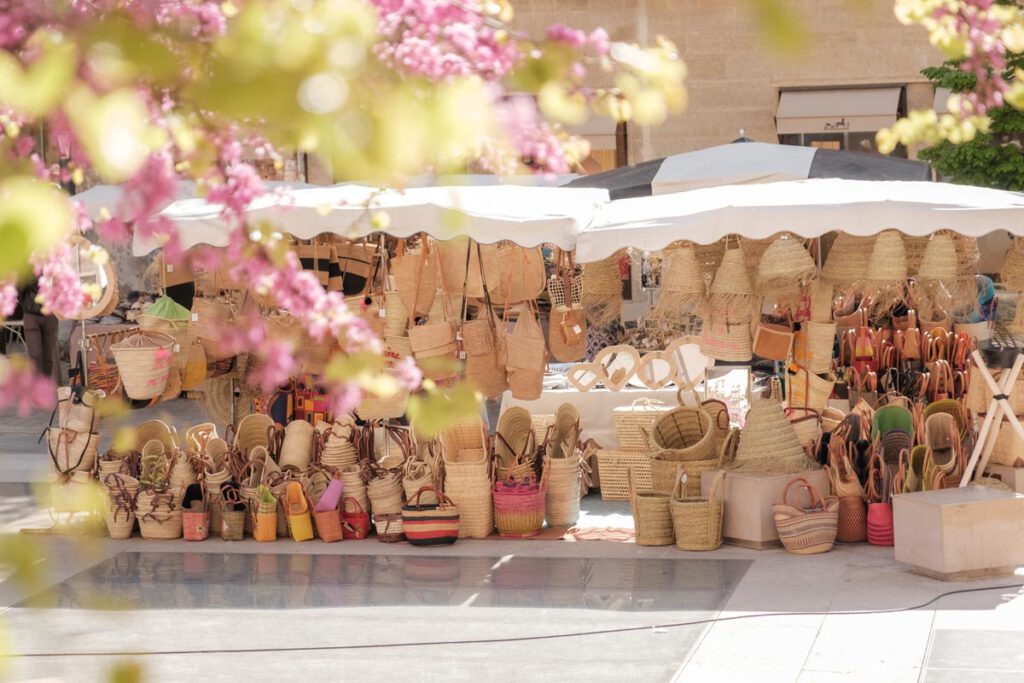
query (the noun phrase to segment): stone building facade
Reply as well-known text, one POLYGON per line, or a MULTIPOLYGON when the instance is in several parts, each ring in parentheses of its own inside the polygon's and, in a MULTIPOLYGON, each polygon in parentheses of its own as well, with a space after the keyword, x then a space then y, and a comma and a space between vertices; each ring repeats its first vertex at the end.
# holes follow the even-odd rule
MULTIPOLYGON (((515 25, 533 35, 542 35, 545 26, 559 22, 580 28, 604 27, 614 40, 649 43, 660 34, 674 41, 688 67, 689 110, 648 131, 627 124, 625 139, 627 161, 631 163, 730 142, 742 131, 753 140, 864 150, 874 132, 853 130, 875 126, 882 119, 894 120, 897 113, 933 106, 934 88, 920 73, 922 68, 942 62, 940 53, 930 46, 924 29, 899 25, 893 14, 893 0, 787 0, 786 4, 803 19, 809 37, 801 51, 781 55, 770 50, 750 8, 754 3, 739 0, 515 0, 515 25), (805 121, 785 121, 782 130, 819 127, 805 135, 780 140, 779 107, 785 97, 784 114, 807 114, 805 121), (794 98, 790 92, 822 91, 794 98)), ((904 152, 913 158, 915 149, 904 152)))

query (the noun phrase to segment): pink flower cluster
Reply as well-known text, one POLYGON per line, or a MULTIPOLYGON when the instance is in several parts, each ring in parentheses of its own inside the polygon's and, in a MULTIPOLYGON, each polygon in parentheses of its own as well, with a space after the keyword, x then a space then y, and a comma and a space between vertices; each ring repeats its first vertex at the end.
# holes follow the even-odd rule
POLYGON ((50 378, 37 373, 29 362, 22 364, 4 360, 5 367, 0 369, 0 412, 15 406, 18 417, 25 417, 35 410, 51 410, 56 403, 56 387, 50 378))
POLYGON ((956 3, 943 3, 934 11, 934 17, 940 21, 951 18, 955 25, 956 33, 967 38, 967 53, 959 68, 965 72, 972 73, 976 79, 976 85, 973 90, 960 93, 965 115, 975 114, 985 116, 990 108, 1003 106, 1005 93, 1011 85, 1002 77, 1007 65, 1006 57, 1007 49, 1001 38, 1003 25, 987 11, 994 4, 993 0, 961 0, 956 3))
POLYGON ((4 319, 10 317, 15 311, 17 304, 18 294, 16 285, 12 282, 0 283, 0 319, 4 319))
MULTIPOLYGON (((568 173, 570 169, 561 143, 548 123, 541 117, 533 98, 519 96, 510 98, 498 104, 496 108, 496 118, 498 125, 509 135, 509 142, 522 159, 539 171, 547 173, 560 174, 568 173)), ((500 151, 497 156, 492 155, 489 159, 484 159, 484 164, 497 173, 514 172, 514 166, 520 159, 501 158, 500 151)))
POLYGON ((376 46, 376 53, 383 62, 405 73, 437 80, 463 76, 476 75, 495 82, 508 74, 523 57, 519 44, 491 25, 477 0, 371 0, 380 13, 379 31, 384 40, 376 46))
POLYGON ((39 292, 38 296, 46 310, 60 317, 73 319, 78 316, 84 306, 90 303, 90 297, 85 292, 74 266, 75 257, 73 248, 67 242, 63 242, 34 263, 35 271, 39 279, 39 292))

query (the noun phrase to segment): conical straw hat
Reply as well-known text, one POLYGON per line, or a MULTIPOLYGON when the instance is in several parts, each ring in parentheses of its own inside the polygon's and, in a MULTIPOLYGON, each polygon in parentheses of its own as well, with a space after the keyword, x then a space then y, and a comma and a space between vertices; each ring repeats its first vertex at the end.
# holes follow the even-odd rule
POLYGON ((918 276, 922 281, 935 280, 951 283, 957 278, 957 254, 955 241, 952 236, 942 233, 937 233, 929 240, 925 248, 918 271, 918 276))
POLYGON ((964 315, 971 311, 976 311, 978 306, 976 276, 980 253, 976 239, 959 235, 955 239, 957 251, 957 274, 950 291, 953 298, 953 305, 954 313, 964 315))
POLYGON ((655 317, 677 317, 703 301, 705 294, 704 276, 694 246, 684 246, 667 252, 664 262, 666 269, 663 275, 661 290, 654 312, 655 317))
POLYGON ((622 289, 618 263, 624 252, 620 251, 605 260, 585 264, 581 280, 582 288, 581 302, 588 321, 595 325, 601 326, 606 325, 621 317, 622 309, 622 289))
POLYGON ((1024 241, 1020 238, 1014 238, 1013 243, 1008 251, 1006 260, 1000 271, 1001 279, 1007 290, 1014 291, 1024 291, 1024 241))
POLYGON ((925 236, 921 237, 904 235, 903 239, 908 268, 909 273, 913 275, 919 273, 924 254, 932 238, 925 236))
POLYGON ((799 239, 789 235, 783 235, 773 241, 763 254, 758 266, 757 277, 757 287, 760 292, 779 292, 799 289, 801 283, 811 278, 816 270, 816 264, 799 239))
POLYGON ((747 414, 734 461, 730 466, 733 469, 745 471, 784 473, 793 473, 808 470, 811 464, 808 460, 793 427, 785 417, 782 404, 778 399, 762 399, 753 401, 747 414))
POLYGON ((742 249, 728 249, 723 255, 722 262, 717 271, 713 282, 709 290, 712 295, 753 296, 753 288, 751 280, 746 267, 745 257, 742 249))
POLYGON ((823 278, 838 285, 843 285, 864 280, 873 251, 874 237, 864 237, 856 236, 845 233, 838 233, 826 260, 822 272, 823 278))
POLYGON ((901 233, 895 230, 886 230, 877 235, 867 270, 867 281, 874 283, 892 283, 905 281, 908 276, 906 257, 901 233))

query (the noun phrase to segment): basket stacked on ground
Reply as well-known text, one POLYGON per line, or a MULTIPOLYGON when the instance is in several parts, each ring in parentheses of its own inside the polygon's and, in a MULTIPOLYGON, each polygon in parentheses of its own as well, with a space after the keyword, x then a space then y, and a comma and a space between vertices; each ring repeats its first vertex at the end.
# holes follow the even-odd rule
POLYGON ((600 479, 601 500, 630 500, 628 473, 633 471, 634 485, 638 493, 648 493, 652 491, 651 470, 651 459, 652 447, 647 434, 655 422, 669 410, 665 406, 647 399, 637 399, 632 405, 615 408, 613 414, 618 445, 618 449, 600 449, 596 454, 600 479))
POLYGON ((545 481, 538 483, 531 476, 527 476, 525 480, 517 482, 512 480, 496 482, 493 493, 494 518, 499 534, 504 537, 517 538, 525 538, 537 535, 543 526, 545 513, 545 481))
POLYGON ((722 543, 722 526, 724 506, 724 483, 725 471, 716 476, 713 482, 709 497, 682 497, 682 479, 677 482, 670 504, 670 510, 676 545, 680 550, 699 551, 708 551, 717 549, 722 543))
POLYGON ((627 476, 630 492, 631 509, 634 520, 635 540, 638 545, 647 545, 651 546, 670 545, 674 542, 674 530, 669 506, 670 496, 651 493, 637 493, 634 483, 633 470, 628 470, 627 476))
POLYGON ((672 410, 660 417, 650 430, 650 441, 655 451, 650 462, 653 494, 671 496, 675 488, 677 466, 686 477, 683 496, 688 497, 699 497, 701 473, 721 466, 721 453, 717 453, 715 448, 716 434, 715 426, 709 413, 702 408, 682 406, 672 410))
POLYGON ((424 486, 409 498, 409 504, 402 507, 402 522, 406 538, 410 544, 427 546, 451 544, 458 540, 460 519, 458 507, 447 496, 430 486, 424 486), (429 494, 435 503, 425 503, 425 494, 429 494))
POLYGON ((131 537, 136 521, 136 498, 138 491, 138 481, 134 478, 125 474, 111 473, 104 476, 102 480, 106 490, 103 509, 105 522, 110 538, 115 539, 124 539, 131 537))
POLYGON ((183 529, 182 522, 182 512, 173 493, 166 491, 145 490, 138 493, 136 505, 136 515, 142 537, 148 539, 167 540, 181 538, 183 529))
POLYGON ((779 538, 786 550, 795 554, 812 554, 826 552, 832 549, 836 539, 839 510, 839 500, 833 496, 823 497, 818 490, 803 477, 797 477, 790 481, 784 489, 781 503, 772 506, 773 518, 779 538), (810 500, 805 507, 797 501, 795 506, 789 497, 790 489, 796 484, 807 493, 810 500))
POLYGON ((474 420, 460 423, 445 431, 441 436, 444 471, 444 492, 459 509, 460 521, 460 537, 486 538, 494 529, 494 515, 492 499, 492 479, 486 431, 481 420, 474 420))

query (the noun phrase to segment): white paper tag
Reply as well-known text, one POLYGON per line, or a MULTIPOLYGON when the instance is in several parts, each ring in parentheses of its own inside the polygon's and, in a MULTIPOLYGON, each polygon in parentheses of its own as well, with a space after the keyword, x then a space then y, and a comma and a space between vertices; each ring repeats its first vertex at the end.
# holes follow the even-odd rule
POLYGON ((583 333, 582 332, 582 328, 578 325, 574 325, 573 329, 574 333, 579 334, 583 333))
POLYGON ((386 317, 386 313, 384 308, 379 308, 378 311, 378 317, 380 318, 384 318, 386 317))
POLYGON ((388 291, 394 291, 398 288, 396 288, 395 280, 393 275, 388 275, 388 291))
POLYGON ((173 345, 173 352, 177 353, 180 352, 180 345, 176 343, 176 344, 173 345))
POLYGON ((174 269, 173 264, 168 263, 167 265, 166 263, 166 269, 168 273, 173 273, 174 269))
POLYGON ((191 315, 191 321, 195 322, 199 320, 199 314, 196 312, 192 312, 191 315))
POLYGON ((466 359, 466 352, 464 351, 460 351, 459 354, 459 359, 462 360, 466 359))

